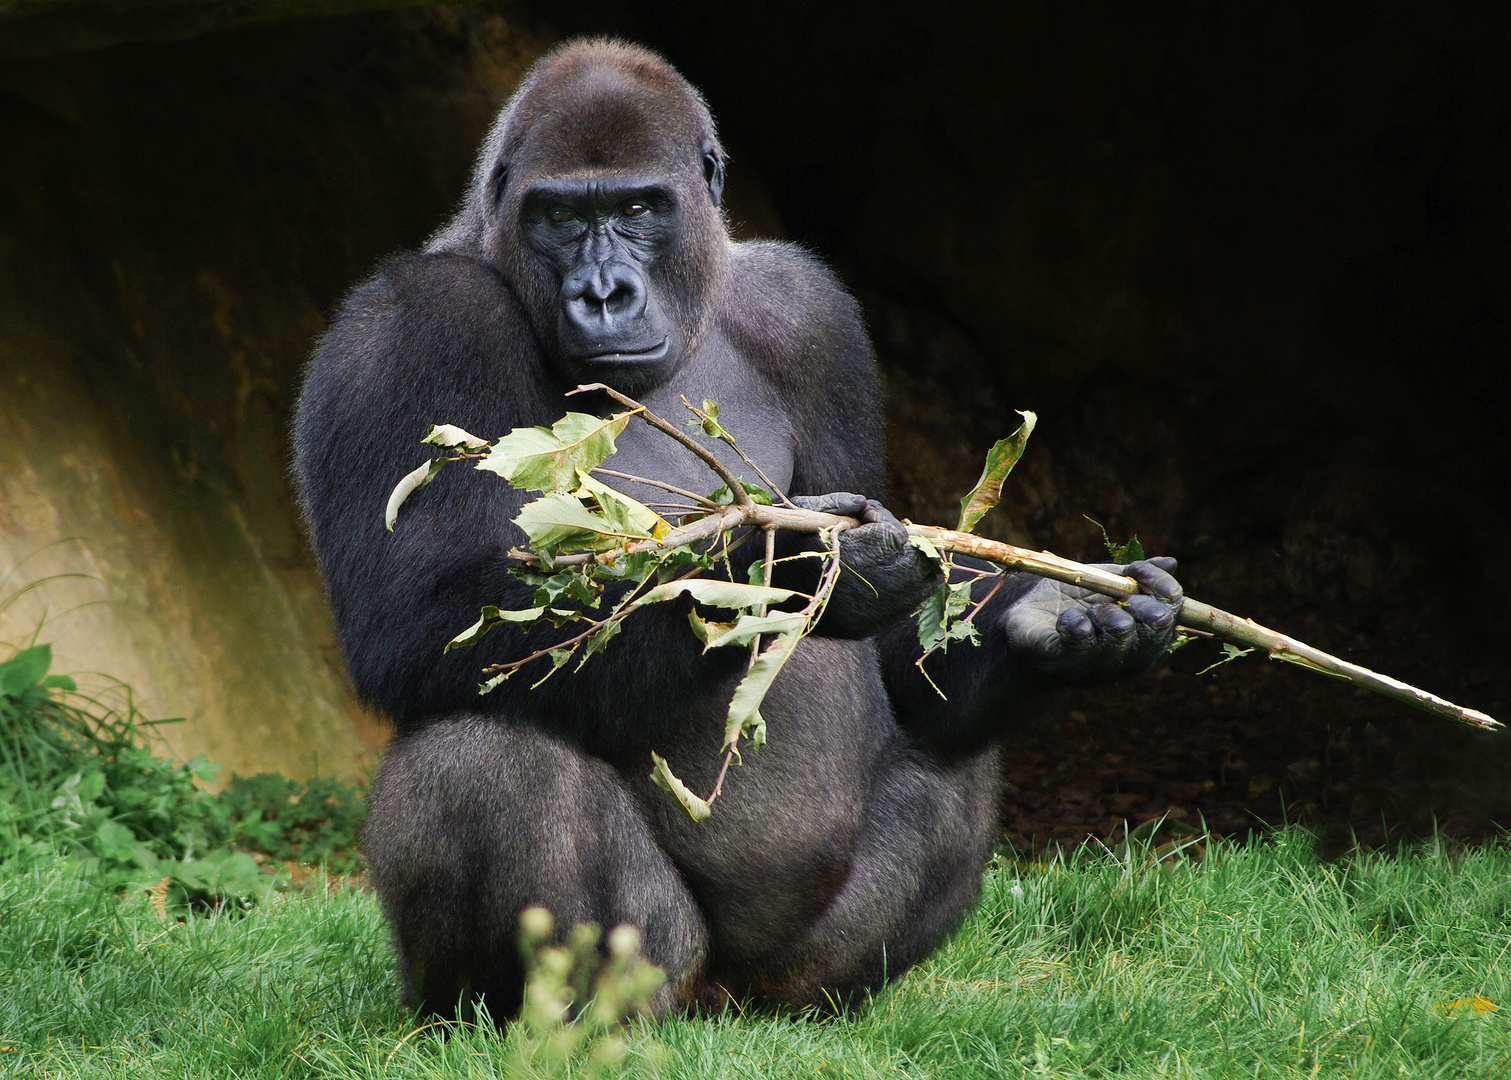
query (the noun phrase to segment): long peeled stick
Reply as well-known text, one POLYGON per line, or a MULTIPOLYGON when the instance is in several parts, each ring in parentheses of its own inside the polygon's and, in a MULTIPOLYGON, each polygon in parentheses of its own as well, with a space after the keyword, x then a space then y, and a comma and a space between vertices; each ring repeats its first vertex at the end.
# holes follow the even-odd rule
MULTIPOLYGON (((1331 655, 1288 636, 1198 601, 1186 598, 1178 617, 1181 626, 1210 633, 1226 642, 1265 649, 1271 659, 1286 661, 1347 681, 1434 714, 1485 730, 1500 730, 1502 723, 1479 711, 1462 707, 1418 688, 1331 655)), ((1016 571, 1028 572, 1113 597, 1122 598, 1138 594, 1141 588, 1135 580, 1068 560, 1047 552, 1036 552, 971 534, 932 526, 908 524, 909 535, 925 538, 938 549, 977 557, 1016 571)))

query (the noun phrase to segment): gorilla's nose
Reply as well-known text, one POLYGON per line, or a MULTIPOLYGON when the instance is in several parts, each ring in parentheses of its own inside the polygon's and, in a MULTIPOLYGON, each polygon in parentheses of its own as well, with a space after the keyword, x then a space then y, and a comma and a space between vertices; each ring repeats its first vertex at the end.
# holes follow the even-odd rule
POLYGON ((636 268, 622 263, 608 262, 595 267, 585 267, 569 276, 563 285, 563 298, 566 317, 587 341, 618 336, 630 331, 636 322, 644 315, 647 302, 647 291, 643 277, 636 268))

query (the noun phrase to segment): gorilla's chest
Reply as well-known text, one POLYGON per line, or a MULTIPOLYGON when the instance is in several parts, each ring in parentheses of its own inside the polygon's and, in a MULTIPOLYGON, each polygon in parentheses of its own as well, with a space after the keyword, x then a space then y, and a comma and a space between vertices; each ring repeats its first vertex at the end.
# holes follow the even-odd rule
MULTIPOLYGON (((700 426, 684 426, 693 416, 682 404, 683 399, 701 408, 706 399, 718 404, 720 424, 733 435, 741 450, 777 485, 785 490, 793 475, 794 449, 793 429, 775 389, 757 372, 721 348, 711 347, 665 384, 638 398, 653 412, 680 428, 745 482, 761 485, 760 476, 729 446, 705 434, 700 426)), ((669 484, 706 495, 723 483, 704 462, 666 435, 634 421, 617 441, 618 452, 605 462, 605 468, 669 484)), ((606 481, 643 502, 683 501, 660 489, 606 477, 606 481)))

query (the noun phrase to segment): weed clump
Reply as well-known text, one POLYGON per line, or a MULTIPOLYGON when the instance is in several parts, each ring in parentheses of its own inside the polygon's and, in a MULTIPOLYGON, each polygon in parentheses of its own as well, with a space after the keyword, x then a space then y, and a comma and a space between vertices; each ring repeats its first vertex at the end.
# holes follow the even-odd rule
POLYGON ((118 891, 146 891, 161 912, 193 906, 246 906, 287 881, 289 864, 319 864, 335 874, 349 874, 361 868, 355 846, 363 815, 362 795, 350 785, 324 778, 296 782, 272 773, 233 780, 220 794, 207 790, 222 768, 201 754, 186 763, 174 760, 152 729, 165 722, 142 719, 125 687, 112 699, 81 694, 71 677, 49 674, 52 652, 46 643, 21 650, 0 665, 0 875, 63 858, 79 864, 84 876, 118 891))

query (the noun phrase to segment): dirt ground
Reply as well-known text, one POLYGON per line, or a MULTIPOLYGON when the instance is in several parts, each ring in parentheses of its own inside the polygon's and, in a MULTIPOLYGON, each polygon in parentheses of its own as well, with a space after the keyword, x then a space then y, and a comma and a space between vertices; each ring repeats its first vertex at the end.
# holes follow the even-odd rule
MULTIPOLYGON (((1382 470, 1378 453, 1299 435, 1256 470, 1243 463, 1215 466, 1179 409, 1164 411, 1165 421, 1138 428, 1088 393, 1078 409, 1049 396, 1029 448, 980 532, 1090 562, 1106 560, 1092 515, 1120 542, 1137 533, 1150 553, 1176 554, 1187 594, 1458 702, 1506 718, 1511 701, 1494 591, 1463 586, 1491 569, 1455 562, 1455 554, 1500 521, 1493 503, 1445 485, 1382 470)), ((1162 815, 1237 839, 1285 822, 1305 821, 1332 851, 1438 835, 1469 843, 1499 834, 1511 821, 1511 744, 1257 653, 1203 672, 1223 657, 1216 641, 1192 641, 1155 672, 1122 686, 1072 692, 1041 726, 1009 736, 1004 753, 1003 839, 1023 851, 1111 839, 1162 815)), ((889 343, 883 315, 877 337, 888 371, 892 503, 899 514, 921 522, 952 524, 990 440, 1007 433, 990 379, 972 382, 970 357, 949 354, 947 325, 928 327, 926 314, 893 315, 912 324, 889 343), (917 358, 932 350, 946 365, 934 376, 917 358), (932 341, 900 356, 897 342, 932 341)), ((1129 416, 1156 415, 1159 386, 1146 393, 1119 391, 1129 416)))

